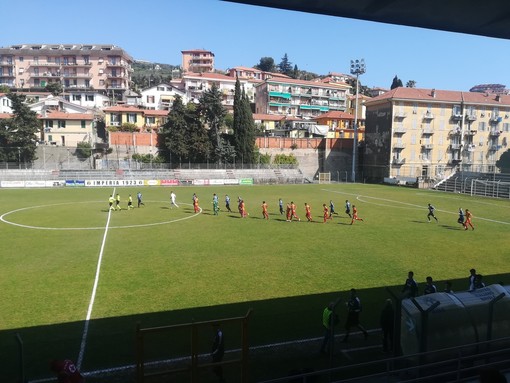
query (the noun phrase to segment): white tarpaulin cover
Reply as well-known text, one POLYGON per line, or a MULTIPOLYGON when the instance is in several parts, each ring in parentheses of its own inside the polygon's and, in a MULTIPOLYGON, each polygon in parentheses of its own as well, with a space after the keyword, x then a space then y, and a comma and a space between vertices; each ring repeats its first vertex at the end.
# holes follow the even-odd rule
POLYGON ((314 125, 309 127, 309 133, 312 134, 324 136, 326 136, 329 130, 329 126, 327 125, 314 125))

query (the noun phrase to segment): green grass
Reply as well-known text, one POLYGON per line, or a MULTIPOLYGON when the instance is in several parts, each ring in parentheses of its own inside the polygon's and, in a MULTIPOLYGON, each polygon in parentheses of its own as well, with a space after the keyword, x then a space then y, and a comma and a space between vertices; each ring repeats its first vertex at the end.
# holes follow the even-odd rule
MULTIPOLYGON (((410 269, 422 287, 428 274, 438 281, 454 280, 454 290, 466 290, 469 268, 475 267, 490 282, 497 282, 510 272, 507 259, 510 242, 510 202, 420 190, 374 185, 331 184, 322 185, 247 186, 239 187, 174 187, 181 209, 170 209, 169 188, 155 187, 141 188, 146 206, 112 213, 106 238, 83 367, 85 371, 134 363, 134 330, 137 322, 147 327, 244 315, 249 308, 254 308, 250 326, 250 343, 254 345, 322 335, 320 318, 323 306, 334 297, 344 296, 351 287, 357 288, 364 305, 363 322, 370 328, 378 327, 378 313, 387 294, 386 287, 399 291, 410 269), (302 221, 289 223, 278 212, 278 197, 296 203, 302 221), (465 231, 456 223, 457 211, 460 206, 473 212, 476 231, 465 231), (219 194, 222 208, 225 193, 231 196, 233 213, 220 212, 219 216, 212 215, 212 193, 219 194), (364 221, 349 225, 350 219, 342 212, 345 199, 356 205, 364 221), (334 200, 338 216, 322 225, 322 204, 334 200), (242 220, 235 212, 237 195, 244 197, 250 216, 242 220), (203 213, 195 216, 190 204, 193 191, 199 195, 203 213), (426 221, 428 202, 436 206, 439 223, 426 221), (304 222, 304 202, 311 204, 315 223, 304 222), (270 221, 263 221, 260 206, 263 200, 269 203, 270 221)), ((17 372, 15 332, 24 338, 27 370, 30 378, 48 377, 47 360, 56 357, 77 358, 108 216, 107 201, 113 188, 59 189, 18 190, 0 189, 0 213, 4 219, 22 226, 0 222, 0 336, 1 352, 0 381, 14 381, 17 372)), ((124 209, 129 192, 136 199, 137 188, 118 188, 124 209)))

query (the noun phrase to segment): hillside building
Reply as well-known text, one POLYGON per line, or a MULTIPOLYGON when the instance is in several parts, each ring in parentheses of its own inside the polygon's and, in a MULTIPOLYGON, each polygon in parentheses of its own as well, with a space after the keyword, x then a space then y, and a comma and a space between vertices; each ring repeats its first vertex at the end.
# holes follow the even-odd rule
POLYGON ((330 83, 311 81, 298 80, 290 78, 272 77, 255 86, 256 88, 255 113, 262 114, 275 114, 288 115, 303 118, 315 118, 324 113, 335 110, 345 112, 347 108, 347 98, 350 88, 349 84, 341 83, 330 83))
POLYGON ((382 181, 384 177, 389 177, 406 179, 411 178, 436 181, 447 177, 458 170, 482 172, 497 172, 495 164, 503 152, 507 150, 510 138, 510 96, 493 94, 442 90, 409 88, 399 87, 366 102, 366 113, 364 169, 364 175, 367 181, 382 181))
POLYGON ((214 59, 215 55, 210 51, 205 50, 201 49, 195 49, 193 50, 185 50, 181 51, 182 57, 182 70, 184 73, 189 72, 201 73, 206 72, 214 72, 214 59))
POLYGON ((113 97, 117 97, 129 88, 132 70, 131 66, 133 59, 121 48, 114 45, 60 44, 21 44, 0 48, 0 85, 5 85, 12 88, 41 90, 51 83, 60 82, 67 93, 76 90, 98 91, 99 90, 107 92, 113 97))

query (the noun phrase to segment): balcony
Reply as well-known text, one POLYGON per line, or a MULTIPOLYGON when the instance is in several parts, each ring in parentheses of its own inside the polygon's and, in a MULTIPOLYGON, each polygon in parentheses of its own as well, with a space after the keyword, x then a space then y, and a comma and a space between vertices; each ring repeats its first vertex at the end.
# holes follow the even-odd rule
POLYGON ((466 114, 465 119, 466 117, 466 121, 468 121, 472 122, 476 120, 477 118, 476 114, 472 113, 468 114, 466 114))
POLYGON ((396 111, 394 114, 394 118, 397 119, 403 119, 407 117, 407 114, 401 111, 396 111))
POLYGON ((477 130, 468 130, 463 133, 468 136, 472 136, 476 134, 477 132, 477 130))
POLYGON ((490 144, 488 148, 489 151, 498 151, 501 147, 501 146, 493 144, 490 144))
POLYGON ((456 128, 452 130, 451 129, 450 134, 452 136, 460 136, 462 134, 462 130, 460 128, 456 128))
POLYGON ((427 112, 423 114, 423 119, 425 120, 429 120, 434 119, 434 115, 430 112, 427 112))
POLYGON ((461 113, 453 113, 451 117, 452 120, 457 121, 458 121, 462 120, 463 116, 461 113))
POLYGON ((398 142, 393 144, 393 150, 402 150, 406 148, 404 147, 406 147, 404 143, 398 143, 398 142))
POLYGON ((433 148, 433 144, 427 143, 429 144, 422 144, 422 149, 425 150, 432 150, 433 148))
POLYGON ((488 121, 492 124, 497 124, 502 121, 502 117, 501 117, 497 115, 493 116, 489 119, 490 120, 488 121))
POLYGON ((405 158, 398 158, 394 157, 392 160, 391 164, 395 166, 400 166, 405 164, 405 158))
POLYGON ((467 144, 464 146, 464 150, 468 152, 472 152, 475 151, 476 147, 476 145, 474 144, 467 144))
POLYGON ((430 135, 434 134, 434 130, 432 128, 428 127, 422 129, 422 135, 430 135))
POLYGON ((125 75, 121 73, 117 74, 115 74, 109 73, 108 75, 107 73, 107 78, 124 78, 125 76, 125 75))
POLYGON ((462 148, 462 144, 456 143, 452 143, 450 146, 450 150, 460 150, 462 148))
POLYGON ((456 165, 462 162, 463 161, 459 158, 452 158, 448 160, 448 164, 451 165, 456 165))
POLYGON ((494 137, 499 137, 502 132, 500 131, 495 130, 491 130, 489 133, 489 136, 494 137))
POLYGON ((398 126, 394 128, 393 131, 394 134, 405 134, 407 130, 402 126, 398 126))
POLYGON ((80 73, 82 74, 76 73, 65 73, 61 76, 64 78, 92 78, 92 75, 87 73, 80 73))

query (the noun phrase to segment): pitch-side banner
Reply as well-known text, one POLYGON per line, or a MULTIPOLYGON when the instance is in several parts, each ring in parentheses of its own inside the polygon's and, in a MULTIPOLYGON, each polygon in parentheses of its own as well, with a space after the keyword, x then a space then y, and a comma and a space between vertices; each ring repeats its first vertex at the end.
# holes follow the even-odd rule
POLYGON ((127 186, 143 186, 144 184, 144 180, 86 180, 85 182, 85 186, 90 187, 100 187, 127 186))

